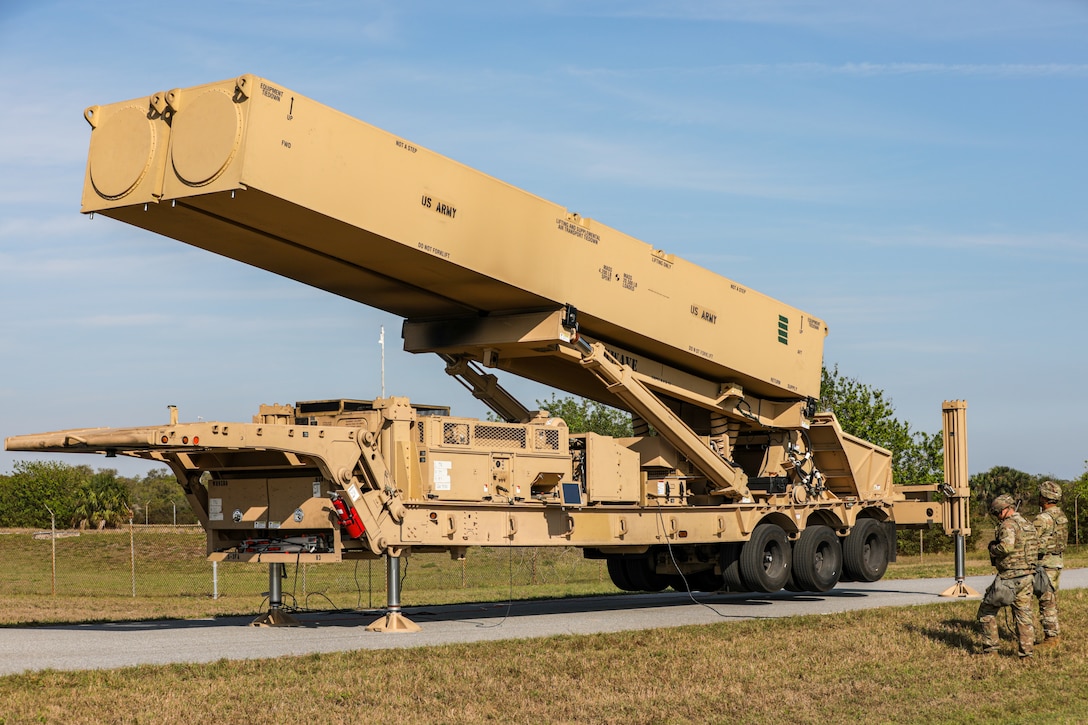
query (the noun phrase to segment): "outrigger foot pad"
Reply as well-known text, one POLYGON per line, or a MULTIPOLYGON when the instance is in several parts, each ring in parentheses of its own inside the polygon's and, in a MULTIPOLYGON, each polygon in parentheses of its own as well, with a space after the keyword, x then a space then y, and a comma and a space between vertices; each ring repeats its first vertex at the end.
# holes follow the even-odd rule
POLYGON ((367 627, 367 631, 394 633, 413 633, 422 631, 422 628, 403 615, 398 611, 390 611, 383 617, 375 621, 367 627))
POLYGON ((939 596, 944 597, 951 597, 970 598, 981 597, 978 592, 961 581, 957 581, 952 587, 942 592, 939 596))
POLYGON ((301 622, 293 616, 279 608, 274 608, 262 614, 250 623, 250 626, 264 627, 279 626, 302 626, 301 622))

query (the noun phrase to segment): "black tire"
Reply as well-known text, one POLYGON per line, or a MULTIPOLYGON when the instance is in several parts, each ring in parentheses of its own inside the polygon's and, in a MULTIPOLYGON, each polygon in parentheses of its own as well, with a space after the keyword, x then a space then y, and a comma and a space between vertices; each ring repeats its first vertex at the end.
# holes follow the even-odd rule
MULTIPOLYGON (((786 583, 783 588, 788 591, 796 593, 799 593, 807 591, 801 587, 796 583, 792 565, 791 568, 791 573, 786 583)), ((794 555, 796 559, 796 552, 794 555)))
POLYGON ((881 579, 886 571, 889 560, 889 549, 890 543, 882 524, 874 519, 864 518, 858 520, 843 543, 843 568, 848 577, 853 581, 872 582, 881 579))
POLYGON ((745 584, 750 591, 772 593, 782 589, 790 577, 792 554, 792 550, 785 533, 782 528, 774 524, 761 524, 755 528, 750 539, 742 548, 739 561, 741 574, 745 584))
POLYGON ((720 565, 725 586, 727 591, 731 592, 746 593, 750 591, 745 584, 740 572, 739 558, 743 543, 728 543, 721 546, 720 565))
POLYGON ((636 556, 634 557, 627 557, 623 560, 625 565, 628 578, 635 591, 659 592, 666 588, 669 583, 667 577, 658 573, 651 568, 651 556, 636 556))
POLYGON ((615 586, 624 591, 638 591, 635 587, 628 576, 626 566, 621 556, 610 555, 606 559, 607 568, 610 578, 615 586))
POLYGON ((792 565, 792 578, 801 591, 826 592, 833 588, 840 578, 842 571, 843 552, 839 540, 833 529, 822 524, 806 528, 801 534, 794 547, 792 565))

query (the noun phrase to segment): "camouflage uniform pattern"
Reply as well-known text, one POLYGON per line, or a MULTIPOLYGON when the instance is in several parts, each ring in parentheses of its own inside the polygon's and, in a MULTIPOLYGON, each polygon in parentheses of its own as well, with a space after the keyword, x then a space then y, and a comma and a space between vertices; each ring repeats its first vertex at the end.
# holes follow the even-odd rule
MULTIPOLYGON (((1031 574, 1037 559, 1038 541, 1035 528, 1016 511, 1000 522, 995 532, 995 539, 989 544, 989 550, 1000 579, 1010 581, 1016 588, 1016 598, 1011 607, 1013 612, 1018 638, 1018 652, 1020 657, 1030 657, 1034 649, 1033 603, 1034 599, 1031 574)), ((999 647, 999 632, 996 614, 1001 608, 982 600, 976 617, 982 626, 983 652, 996 652, 999 647)))
POLYGON ((1039 561, 1044 568, 1052 584, 1052 590, 1039 597, 1039 611, 1041 624, 1047 639, 1058 637, 1060 633, 1057 596, 1063 564, 1063 554, 1068 538, 1068 520, 1060 506, 1047 506, 1033 521, 1039 540, 1039 561))

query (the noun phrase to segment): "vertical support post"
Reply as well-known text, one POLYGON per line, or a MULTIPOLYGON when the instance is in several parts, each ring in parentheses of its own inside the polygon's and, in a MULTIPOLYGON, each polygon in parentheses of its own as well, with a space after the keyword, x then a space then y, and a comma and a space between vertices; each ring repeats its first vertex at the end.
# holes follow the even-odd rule
POLYGON ((389 554, 386 557, 387 591, 387 610, 400 612, 400 557, 389 554))
POLYGON ((386 552, 387 592, 387 601, 386 614, 380 619, 367 626, 367 631, 397 633, 409 633, 422 631, 420 627, 401 613, 400 592, 400 566, 401 550, 389 548, 386 552))
POLYGON ((273 563, 268 565, 269 575, 269 606, 271 610, 278 610, 282 608, 282 579, 280 569, 280 564, 273 563))
POLYGON ((967 461, 966 400, 944 401, 943 408, 943 423, 945 470, 945 482, 942 489, 945 495, 945 532, 955 536, 955 584, 939 595, 945 597, 978 597, 979 593, 965 584, 965 536, 970 534, 969 503, 970 498, 969 479, 967 461))
POLYGON ((282 578, 281 569, 284 565, 280 563, 269 563, 269 589, 268 593, 269 603, 269 610, 251 622, 251 626, 297 626, 301 624, 295 617, 282 610, 282 578))
POLYGON ((52 572, 51 579, 51 590, 52 596, 56 596, 56 537, 55 514, 50 507, 45 506, 49 512, 51 517, 51 542, 52 546, 51 565, 52 572))
POLYGON ((135 557, 134 534, 134 526, 133 519, 130 517, 130 561, 132 598, 136 598, 136 568, 135 557))
POLYGON ((955 559, 954 561, 956 582, 962 582, 965 578, 965 537, 960 532, 955 535, 955 559))

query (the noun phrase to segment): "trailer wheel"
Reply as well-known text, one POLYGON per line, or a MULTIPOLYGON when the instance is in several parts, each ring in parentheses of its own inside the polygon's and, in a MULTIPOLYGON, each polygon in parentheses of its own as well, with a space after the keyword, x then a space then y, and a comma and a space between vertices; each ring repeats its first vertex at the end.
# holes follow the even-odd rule
POLYGON ((874 519, 864 518, 858 520, 843 543, 843 568, 852 581, 873 582, 881 579, 886 571, 889 560, 889 542, 881 524, 874 519))
POLYGON ((727 590, 731 592, 750 592, 741 575, 739 559, 743 543, 727 543, 722 545, 720 556, 720 564, 722 571, 722 576, 727 590))
POLYGON ((789 579, 791 567, 792 551, 785 533, 782 528, 774 524, 761 524, 755 528, 750 539, 742 548, 739 561, 740 569, 744 582, 750 591, 772 593, 781 589, 789 579))
POLYGON ((817 525, 804 529, 794 547, 792 563, 792 578, 801 591, 825 592, 833 588, 841 576, 843 556, 841 545, 835 532, 829 526, 817 525))
MULTIPOLYGON (((794 569, 791 565, 791 572, 786 583, 783 588, 790 592, 799 593, 807 591, 796 583, 794 569)), ((794 560, 796 560, 796 554, 794 554, 794 560)))
POLYGON ((668 586, 668 581, 665 576, 657 573, 652 567, 652 560, 650 556, 634 556, 623 559, 628 578, 635 591, 660 592, 668 586))
POLYGON ((606 559, 606 563, 609 576, 615 586, 624 591, 637 591, 637 589, 633 584, 628 576, 625 561, 621 556, 610 555, 606 559))

